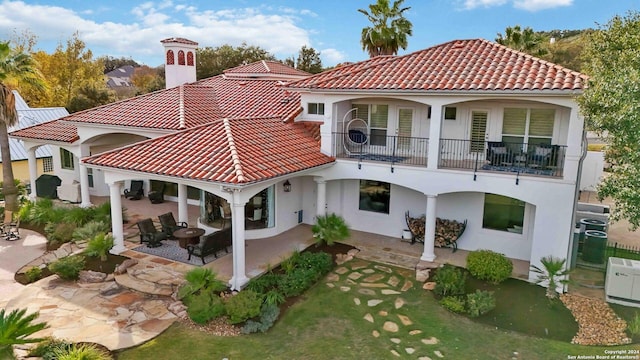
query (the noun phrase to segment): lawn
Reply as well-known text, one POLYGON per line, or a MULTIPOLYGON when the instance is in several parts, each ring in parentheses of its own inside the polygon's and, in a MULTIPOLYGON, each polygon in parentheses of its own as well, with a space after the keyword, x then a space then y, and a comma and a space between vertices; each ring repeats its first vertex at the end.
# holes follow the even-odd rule
MULTIPOLYGON (((406 279, 412 279, 413 272, 395 268, 389 274, 377 265, 360 260, 345 263, 343 274, 332 273, 327 279, 315 285, 296 303, 284 313, 274 327, 266 333, 231 337, 213 336, 180 323, 174 325, 156 339, 135 348, 120 352, 117 359, 223 359, 375 359, 396 358, 391 351, 397 352, 401 358, 417 359, 423 355, 437 360, 438 353, 449 359, 567 359, 569 355, 605 355, 605 350, 638 348, 637 344, 624 347, 590 347, 574 345, 567 342, 540 338, 498 328, 494 325, 472 321, 463 316, 450 313, 439 305, 432 294, 420 288, 417 284, 405 291, 400 291, 406 279), (398 293, 382 295, 379 284, 389 284, 393 277, 401 280, 398 285, 388 287, 398 293), (390 321, 401 324, 396 332, 383 330, 383 324, 390 321), (375 275, 379 278, 373 286, 366 286, 364 279, 375 275), (406 325, 400 323, 398 314, 410 320, 406 325), (349 277, 355 272, 362 273, 360 280, 349 277), (378 304, 369 304, 369 300, 383 300, 378 304), (403 305, 398 309, 398 298, 402 299, 403 305), (437 344, 431 344, 435 337, 437 344), (365 319, 368 313, 370 321, 365 319)), ((523 315, 527 322, 536 323, 545 309, 532 306, 523 315)), ((556 318, 557 323, 567 321, 566 316, 556 318)), ((522 296, 544 296, 542 291, 537 294, 526 294, 522 296)), ((485 317, 499 316, 489 313, 485 317)), ((497 301, 507 301, 505 297, 497 301)))

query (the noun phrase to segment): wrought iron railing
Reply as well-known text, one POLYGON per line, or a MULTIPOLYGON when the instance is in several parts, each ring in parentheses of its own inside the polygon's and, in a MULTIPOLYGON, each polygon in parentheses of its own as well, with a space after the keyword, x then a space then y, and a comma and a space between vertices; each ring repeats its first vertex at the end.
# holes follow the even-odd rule
POLYGON ((428 138, 409 137, 401 136, 388 136, 372 134, 365 134, 361 132, 353 132, 349 133, 333 133, 334 155, 338 158, 343 158, 352 159, 360 161, 371 161, 386 162, 394 164, 399 163, 409 165, 417 165, 426 166, 428 154, 428 138))
POLYGON ((468 169, 479 171, 509 172, 527 175, 534 175, 556 177, 562 177, 566 150, 566 146, 562 145, 536 144, 496 141, 481 141, 450 139, 440 139, 439 168, 468 169))

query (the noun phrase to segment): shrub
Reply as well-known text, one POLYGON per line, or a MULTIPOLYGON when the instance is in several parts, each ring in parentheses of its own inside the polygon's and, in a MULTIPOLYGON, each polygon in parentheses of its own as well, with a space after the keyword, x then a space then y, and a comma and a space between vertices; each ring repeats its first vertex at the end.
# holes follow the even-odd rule
POLYGON ((313 236, 316 240, 317 245, 324 243, 331 246, 336 241, 344 240, 350 236, 350 231, 344 219, 334 213, 323 216, 318 216, 316 222, 312 227, 313 236))
POLYGON ((76 227, 81 226, 92 220, 95 212, 94 208, 90 207, 84 208, 86 207, 78 207, 74 206, 66 209, 63 219, 65 222, 72 223, 76 225, 76 227))
POLYGON ((190 295, 187 299, 187 312, 191 320, 198 324, 204 324, 214 318, 224 315, 225 311, 225 306, 221 298, 216 294, 209 292, 202 292, 198 294, 190 295))
POLYGON ((36 343, 44 340, 40 338, 26 338, 31 335, 47 327, 47 323, 32 323, 39 315, 38 311, 26 316, 26 309, 16 309, 7 314, 4 309, 0 309, 0 358, 6 358, 7 355, 13 355, 12 346, 18 344, 23 344, 36 343))
POLYGON ((470 253, 467 257, 467 268, 472 276, 481 280, 485 280, 493 284, 498 284, 509 278, 511 276, 513 269, 513 264, 507 257, 502 254, 497 253, 490 250, 477 250, 470 253))
POLYGON ((329 272, 333 267, 333 261, 331 255, 324 252, 310 253, 312 252, 304 252, 296 259, 297 267, 317 270, 319 274, 323 275, 329 272))
POLYGON ((101 261, 106 261, 108 257, 108 253, 114 245, 114 240, 113 236, 102 233, 95 236, 89 241, 85 250, 84 249, 84 253, 89 256, 95 257, 99 257, 101 261))
POLYGON ((467 294, 466 305, 469 316, 473 317, 477 317, 486 313, 490 311, 496 307, 495 298, 493 292, 487 291, 476 290, 476 292, 474 293, 467 294))
POLYGON ((457 313, 464 313, 465 311, 465 303, 463 298, 456 296, 445 296, 440 300, 440 304, 446 309, 452 312, 457 313))
POLYGON ((55 351, 58 349, 67 349, 74 345, 69 342, 63 340, 57 339, 50 337, 41 342, 34 348, 29 352, 29 357, 40 357, 44 360, 56 360, 57 358, 55 351))
POLYGON ((63 279, 68 280, 77 280, 79 276, 80 271, 84 268, 85 262, 84 256, 67 256, 49 264, 48 266, 49 270, 58 275, 63 279))
POLYGON ((570 281, 565 278, 569 273, 569 269, 565 269, 565 259, 556 258, 550 255, 541 258, 542 269, 534 265, 530 265, 530 270, 538 274, 538 276, 535 282, 538 284, 547 282, 546 297, 552 301, 558 297, 557 288, 559 284, 568 284, 570 281))
POLYGON ((60 222, 61 223, 53 222, 49 222, 45 227, 45 234, 49 243, 54 244, 60 244, 69 242, 72 240, 73 234, 76 228, 76 225, 72 223, 60 222))
POLYGON ((21 220, 21 221, 28 222, 32 222, 32 214, 35 204, 36 203, 28 200, 22 204, 22 205, 19 211, 18 210, 18 215, 21 220))
POLYGON ((32 266, 25 272, 25 276, 26 276, 29 283, 35 282, 35 281, 39 280, 42 275, 42 270, 40 267, 36 266, 32 266))
POLYGON ((98 348, 94 345, 90 344, 74 344, 69 347, 65 348, 58 348, 53 351, 55 355, 57 360, 110 360, 112 359, 111 355, 98 348))
POLYGON ((271 328, 277 319, 280 313, 280 309, 276 305, 270 304, 266 304, 262 306, 260 313, 260 320, 258 321, 248 320, 245 325, 241 329, 241 333, 246 334, 254 333, 258 331, 265 333, 269 328, 271 328))
MULTIPOLYGON (((107 224, 111 224, 111 209, 110 202, 106 202, 101 204, 94 207, 94 215, 93 220, 103 222, 107 224)), ((123 207, 122 210, 123 217, 123 221, 126 221, 126 208, 123 207)))
POLYGON ((636 312, 635 312, 634 316, 631 321, 628 322, 628 324, 627 328, 630 334, 634 335, 635 336, 639 336, 640 334, 640 313, 636 312))
POLYGON ((282 276, 278 274, 272 272, 268 272, 256 278, 252 278, 247 285, 245 289, 252 290, 258 293, 266 294, 270 289, 277 288, 282 280, 282 276))
POLYGON ((30 214, 27 218, 32 222, 37 225, 41 225, 50 222, 51 216, 53 209, 53 200, 44 198, 43 199, 39 199, 34 203, 30 214))
POLYGON ((435 293, 442 296, 459 295, 464 294, 466 281, 466 273, 461 269, 449 264, 446 264, 437 270, 434 279, 436 283, 434 290, 435 293))
POLYGON ((229 322, 232 324, 237 324, 243 322, 260 314, 261 305, 263 301, 262 295, 250 290, 244 290, 226 300, 225 308, 226 312, 229 317, 229 322))
POLYGON ((312 269, 304 269, 300 268, 290 274, 284 275, 281 281, 279 286, 284 296, 289 297, 297 296, 301 294, 312 285, 319 278, 320 274, 316 270, 312 269))
POLYGON ((284 303, 286 300, 285 296, 279 291, 275 289, 273 289, 266 292, 264 302, 268 305, 278 305, 284 303))
POLYGON ((201 292, 209 292, 218 293, 227 289, 227 285, 216 278, 216 274, 211 270, 206 268, 194 268, 185 274, 185 279, 187 282, 178 290, 178 298, 182 299, 201 292))
POLYGON ((93 220, 88 222, 82 226, 75 229, 72 236, 72 239, 74 242, 87 240, 91 239, 99 234, 104 234, 110 232, 110 225, 102 221, 97 221, 93 220))

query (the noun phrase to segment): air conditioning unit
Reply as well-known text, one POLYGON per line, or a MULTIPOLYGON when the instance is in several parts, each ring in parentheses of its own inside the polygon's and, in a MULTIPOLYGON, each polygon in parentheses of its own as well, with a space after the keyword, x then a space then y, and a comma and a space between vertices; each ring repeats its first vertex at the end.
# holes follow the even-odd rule
POLYGON ((608 302, 616 303, 628 306, 640 307, 640 261, 613 257, 609 257, 605 285, 605 295, 608 302))

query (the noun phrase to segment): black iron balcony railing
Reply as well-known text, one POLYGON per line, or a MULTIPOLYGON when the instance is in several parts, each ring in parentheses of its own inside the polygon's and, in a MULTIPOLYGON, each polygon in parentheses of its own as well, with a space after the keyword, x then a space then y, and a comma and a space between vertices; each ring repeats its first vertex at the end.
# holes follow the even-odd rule
POLYGON ((515 142, 491 141, 481 141, 450 139, 440 139, 440 149, 439 168, 466 169, 477 171, 495 171, 544 176, 557 177, 563 177, 563 169, 566 152, 566 146, 562 145, 538 144, 531 144, 515 142))
POLYGON ((333 143, 335 147, 334 155, 338 158, 348 158, 360 161, 371 161, 388 162, 393 164, 398 163, 409 165, 417 165, 426 166, 427 162, 428 144, 428 139, 424 138, 397 136, 390 136, 371 134, 368 135, 360 132, 353 132, 349 133, 333 133, 333 143))

